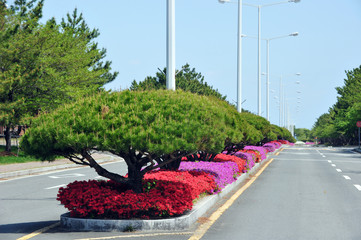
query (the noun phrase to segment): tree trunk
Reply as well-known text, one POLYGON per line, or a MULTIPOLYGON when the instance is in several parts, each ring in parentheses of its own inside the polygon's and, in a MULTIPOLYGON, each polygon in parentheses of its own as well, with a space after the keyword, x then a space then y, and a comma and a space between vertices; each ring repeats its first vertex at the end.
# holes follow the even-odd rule
POLYGON ((128 177, 130 181, 130 186, 132 190, 136 193, 142 193, 143 191, 143 183, 142 185, 143 179, 143 174, 141 173, 141 169, 130 169, 128 166, 128 177))
POLYGON ((11 134, 10 127, 6 126, 5 135, 6 146, 5 149, 6 152, 11 152, 11 134))

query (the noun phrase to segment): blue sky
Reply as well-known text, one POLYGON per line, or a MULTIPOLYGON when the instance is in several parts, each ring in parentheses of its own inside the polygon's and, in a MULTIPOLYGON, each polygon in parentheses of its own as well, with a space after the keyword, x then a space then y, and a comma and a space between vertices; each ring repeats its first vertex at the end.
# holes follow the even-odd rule
MULTIPOLYGON (((279 79, 282 74, 285 87, 286 97, 290 107, 290 121, 300 128, 311 128, 319 116, 327 111, 336 101, 337 94, 335 87, 343 85, 346 70, 351 70, 361 65, 361 0, 301 0, 301 3, 288 3, 261 8, 261 32, 263 38, 270 38, 299 31, 299 36, 277 39, 270 42, 270 121, 274 124, 279 124, 279 106, 275 97, 279 95, 279 79), (300 77, 294 74, 301 73, 300 77), (294 83, 300 81, 299 85, 294 83)), ((141 81, 147 76, 154 76, 158 69, 166 66, 166 0, 134 0, 130 1, 120 0, 45 0, 44 13, 44 20, 54 17, 59 21, 75 8, 82 13, 90 28, 99 28, 101 35, 97 40, 99 46, 107 49, 107 60, 111 60, 113 69, 119 72, 119 77, 105 88, 117 90, 128 88, 133 80, 141 81)), ((176 0, 176 69, 187 63, 205 76, 205 81, 227 97, 230 102, 236 102, 237 4, 221 4, 216 0, 176 0)), ((242 68, 244 108, 257 114, 257 39, 243 38, 242 68)), ((258 21, 257 8, 243 6, 243 34, 256 36, 258 32, 258 21)), ((262 77, 262 116, 266 116, 266 78, 262 77)), ((263 40, 261 52, 261 71, 266 72, 266 45, 263 40)), ((259 5, 277 2, 268 0, 243 0, 244 3, 259 5)), ((8 1, 9 5, 14 1, 8 1)))

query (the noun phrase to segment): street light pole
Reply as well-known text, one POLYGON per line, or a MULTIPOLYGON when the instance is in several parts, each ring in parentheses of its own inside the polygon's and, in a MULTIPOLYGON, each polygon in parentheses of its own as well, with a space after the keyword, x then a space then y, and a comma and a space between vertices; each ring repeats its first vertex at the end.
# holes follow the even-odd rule
POLYGON ((261 15, 261 8, 280 4, 292 2, 297 3, 301 1, 302 0, 289 0, 287 1, 278 2, 262 5, 244 4, 245 5, 258 8, 258 115, 261 116, 261 15))
MULTIPOLYGON (((286 112, 286 106, 284 90, 284 86, 282 82, 284 75, 281 75, 280 80, 280 90, 279 94, 280 102, 279 122, 279 126, 281 127, 285 127, 286 121, 286 115, 285 110, 286 112)), ((300 76, 301 74, 301 73, 297 73, 293 75, 300 76)), ((295 82, 298 84, 299 84, 299 82, 295 82)), ((287 76, 289 76, 288 74, 287 76)))
POLYGON ((242 32, 242 0, 238 0, 238 32, 237 37, 238 35, 237 42, 237 110, 238 112, 242 112, 242 36, 241 38, 242 32))
MULTIPOLYGON (((237 110, 238 112, 242 112, 242 4, 242 0, 238 0, 238 19, 237 40, 237 110)), ((219 2, 223 4, 223 3, 230 2, 230 0, 219 0, 219 2)))
POLYGON ((266 95, 267 113, 267 118, 268 122, 270 120, 269 117, 269 78, 270 74, 269 69, 269 42, 272 40, 276 39, 283 38, 291 36, 298 36, 298 32, 296 32, 286 35, 279 36, 271 38, 265 39, 267 43, 267 76, 267 91, 266 95))
MULTIPOLYGON (((286 1, 278 2, 262 5, 257 5, 242 3, 242 0, 238 0, 238 33, 237 38, 238 36, 237 59, 237 109, 240 113, 242 111, 241 104, 242 103, 241 98, 241 83, 242 79, 241 72, 242 74, 241 65, 241 56, 242 48, 241 50, 242 36, 242 5, 244 5, 258 8, 258 115, 261 116, 261 55, 261 17, 261 8, 264 7, 280 4, 292 2, 297 3, 302 0, 290 0, 286 1)), ((217 0, 221 3, 234 3, 229 0, 217 0)))
POLYGON ((166 88, 171 90, 175 90, 176 89, 175 80, 175 0, 167 0, 167 61, 166 82, 166 88))
POLYGON ((261 23, 261 7, 263 7, 259 5, 258 8, 258 115, 261 116, 261 23))

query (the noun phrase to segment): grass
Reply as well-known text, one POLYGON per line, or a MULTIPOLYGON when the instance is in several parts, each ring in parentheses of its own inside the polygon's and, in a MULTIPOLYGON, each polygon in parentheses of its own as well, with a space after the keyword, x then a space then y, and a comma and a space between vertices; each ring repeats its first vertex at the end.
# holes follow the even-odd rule
MULTIPOLYGON (((17 163, 21 163, 30 162, 39 161, 38 159, 26 155, 21 151, 19 151, 19 156, 4 156, 0 156, 0 165, 10 164, 17 163)), ((16 146, 12 146, 12 153, 14 153, 16 155, 18 150, 16 146)), ((4 151, 5 151, 5 146, 0 146, 0 153, 4 151)))

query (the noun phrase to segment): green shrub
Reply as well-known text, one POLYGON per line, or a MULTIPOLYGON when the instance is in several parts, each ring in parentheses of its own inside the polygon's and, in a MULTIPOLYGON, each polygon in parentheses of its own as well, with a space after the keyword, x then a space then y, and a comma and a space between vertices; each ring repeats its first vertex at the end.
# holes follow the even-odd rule
POLYGON ((141 182, 145 173, 156 168, 169 164, 197 151, 217 153, 224 149, 225 144, 241 142, 244 138, 244 121, 239 117, 239 113, 227 103, 214 97, 207 97, 181 91, 158 90, 141 92, 135 91, 125 91, 114 93, 101 93, 64 106, 48 114, 43 114, 34 119, 31 126, 22 139, 21 146, 24 151, 43 160, 54 160, 56 155, 63 156, 78 164, 87 165, 95 169, 98 174, 109 179, 127 184, 136 192, 142 192, 141 182), (108 151, 123 158, 128 166, 128 178, 109 172, 100 166, 91 156, 92 150, 108 151))

